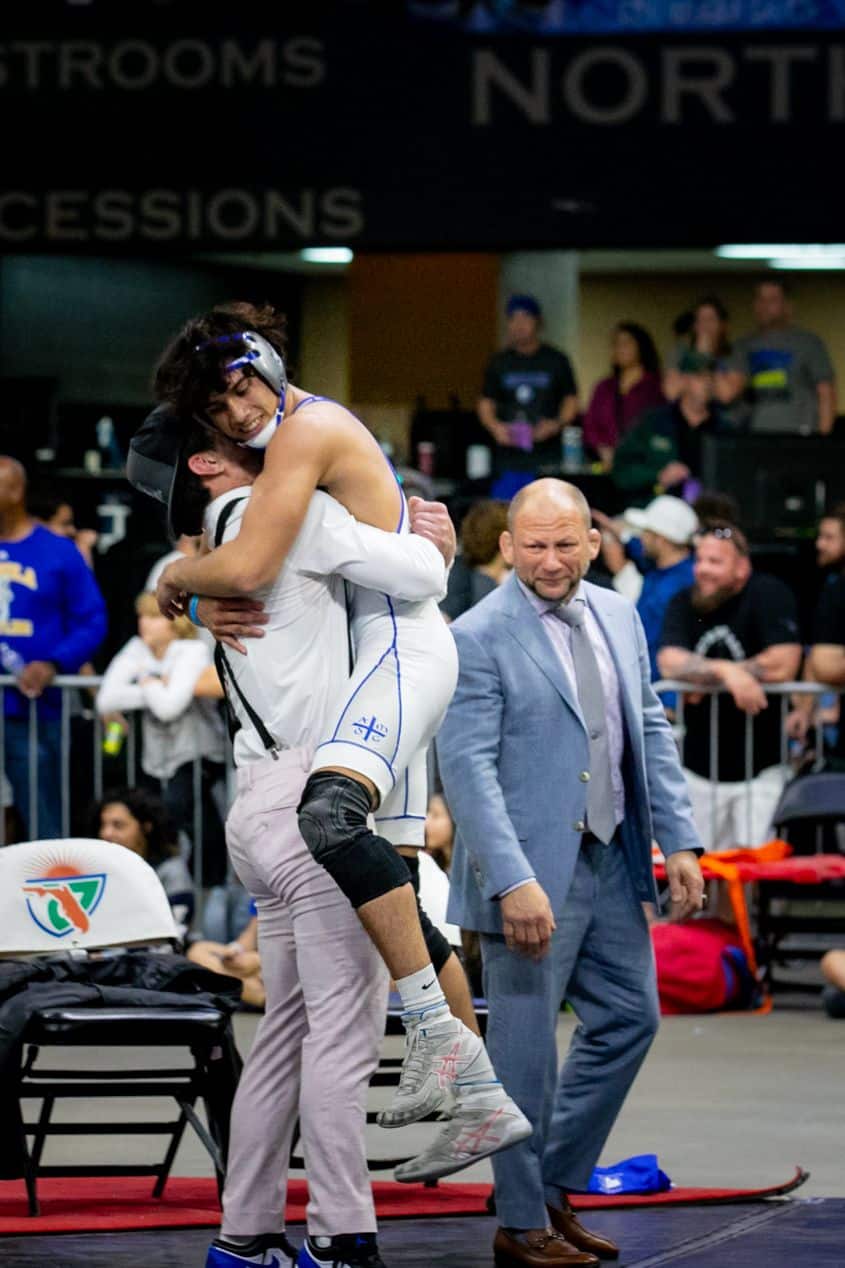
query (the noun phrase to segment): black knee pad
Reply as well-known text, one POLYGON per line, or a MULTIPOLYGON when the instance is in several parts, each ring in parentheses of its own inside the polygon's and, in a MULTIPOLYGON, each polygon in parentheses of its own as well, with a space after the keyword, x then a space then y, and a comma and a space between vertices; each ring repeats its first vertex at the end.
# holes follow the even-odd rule
POLYGON ((298 820, 301 833, 315 861, 326 869, 356 910, 366 903, 410 882, 411 877, 405 861, 390 843, 373 833, 366 823, 371 806, 365 786, 349 777, 330 770, 311 774, 306 784, 298 809, 298 820))
POLYGON ((419 895, 419 875, 420 871, 418 857, 414 855, 403 858, 407 866, 416 897, 419 919, 428 952, 435 971, 438 975, 453 953, 452 947, 439 928, 435 926, 421 905, 419 895))

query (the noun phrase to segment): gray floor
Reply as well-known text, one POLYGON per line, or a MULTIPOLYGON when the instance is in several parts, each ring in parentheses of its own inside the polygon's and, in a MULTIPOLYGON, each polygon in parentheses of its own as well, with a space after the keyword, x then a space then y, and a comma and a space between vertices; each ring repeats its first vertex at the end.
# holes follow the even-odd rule
MULTIPOLYGON (((770 1016, 740 1014, 698 1018, 667 1018, 605 1151, 604 1163, 639 1153, 657 1153, 662 1166, 677 1185, 755 1187, 775 1184, 787 1178, 796 1163, 812 1172, 801 1197, 845 1195, 842 1094, 845 1065, 845 1023, 828 1021, 815 1000, 786 996, 770 1016)), ((91 1138, 64 1138, 52 1142, 44 1162, 100 1160, 118 1144, 91 1138)), ((371 1128, 370 1155, 413 1153, 433 1129, 425 1124, 394 1134, 371 1128)), ((211 1175, 207 1157, 192 1135, 181 1146, 173 1174, 211 1175)), ((111 1103, 109 1113, 128 1120, 151 1115, 150 1103, 111 1103)), ((258 1018, 246 1014, 235 1017, 240 1050, 247 1053, 258 1018)), ((131 1137, 126 1142, 126 1157, 154 1159, 158 1144, 131 1137)), ((486 1162, 454 1178, 486 1182, 492 1175, 486 1162)), ((571 1031, 571 1019, 561 1018, 559 1036, 562 1051, 571 1031)), ((90 1108, 66 1103, 60 1117, 86 1114, 90 1108)), ((388 1040, 389 1050, 399 1052, 398 1041, 388 1040)), ((79 1050, 79 1062, 92 1055, 79 1050)))

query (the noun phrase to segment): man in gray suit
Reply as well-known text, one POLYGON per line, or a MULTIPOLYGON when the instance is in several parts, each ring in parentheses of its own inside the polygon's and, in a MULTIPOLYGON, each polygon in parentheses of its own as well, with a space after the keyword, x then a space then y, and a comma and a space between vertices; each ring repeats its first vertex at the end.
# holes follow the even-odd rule
POLYGON ((656 900, 650 848, 654 837, 664 852, 675 915, 680 918, 702 908, 703 884, 697 856, 701 849, 673 736, 651 684, 646 639, 632 603, 583 579, 601 544, 581 491, 557 479, 543 479, 526 486, 513 500, 500 548, 515 572, 501 587, 453 624, 460 665, 458 687, 437 741, 444 788, 457 828, 448 919, 481 934, 490 1054, 507 1090, 534 1125, 533 1137, 494 1158, 497 1209, 501 1222, 494 1245, 497 1265, 591 1265, 619 1254, 613 1243, 589 1233, 572 1215, 566 1193, 585 1186, 658 1026, 658 1005, 651 942, 642 903, 656 900), (569 1001, 580 1021, 559 1078, 554 1037, 562 1001, 569 1001))

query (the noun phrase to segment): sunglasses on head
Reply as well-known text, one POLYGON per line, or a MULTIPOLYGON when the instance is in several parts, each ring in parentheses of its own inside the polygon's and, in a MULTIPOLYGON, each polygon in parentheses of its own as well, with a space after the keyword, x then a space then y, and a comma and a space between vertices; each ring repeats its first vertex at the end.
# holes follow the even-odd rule
POLYGON ((701 538, 708 536, 712 536, 718 539, 730 539, 734 537, 734 530, 729 527, 714 527, 712 528, 705 528, 697 535, 701 538))

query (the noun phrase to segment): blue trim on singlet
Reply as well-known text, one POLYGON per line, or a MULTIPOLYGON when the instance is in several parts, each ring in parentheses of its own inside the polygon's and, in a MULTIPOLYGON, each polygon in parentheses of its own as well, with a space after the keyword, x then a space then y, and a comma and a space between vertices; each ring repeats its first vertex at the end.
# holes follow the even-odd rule
POLYGON ((409 774, 407 766, 405 772, 404 784, 405 786, 405 792, 403 810, 403 814, 407 816, 409 796, 409 774))
POLYGON ((291 412, 291 416, 296 413, 298 409, 311 403, 323 401, 340 404, 340 403, 332 400, 332 398, 328 398, 316 395, 312 395, 307 397, 298 403, 291 412))
POLYGON ((323 742, 317 746, 317 751, 322 748, 334 744, 347 746, 356 748, 371 754, 383 762, 387 768, 394 786, 396 781, 391 764, 383 755, 368 747, 355 741, 340 739, 333 739, 323 742))
MULTIPOLYGON (((391 643, 348 699, 337 721, 331 738, 318 746, 320 748, 332 743, 348 744, 374 754, 384 762, 390 773, 394 786, 396 782, 393 766, 401 740, 403 720, 401 685, 401 664, 399 659, 397 646, 398 634, 395 613, 391 597, 385 596, 391 618, 393 633, 391 643), (338 732, 354 701, 369 679, 380 667, 386 658, 392 654, 395 660, 398 714, 397 735, 390 760, 376 750, 349 740, 338 739, 338 732)), ((406 787, 406 806, 407 804, 407 785, 406 787)))
MULTIPOLYGON (((401 665, 399 658, 397 644, 398 637, 395 612, 391 596, 383 594, 391 617, 393 634, 391 643, 348 700, 339 717, 330 740, 324 742, 317 746, 317 750, 334 743, 347 745, 374 754, 386 764, 394 787, 396 782, 393 766, 401 738, 402 726, 401 665), (389 760, 375 750, 354 741, 337 738, 337 733, 355 698, 368 680, 391 653, 395 656, 399 722, 396 741, 392 755, 389 760)), ((400 498, 400 514, 396 532, 401 532, 405 519, 406 502, 399 477, 393 465, 384 453, 384 459, 395 479, 400 498)), ((324 401, 337 404, 342 408, 347 410, 356 421, 361 421, 344 406, 331 398, 312 395, 299 402, 292 412, 291 416, 301 407, 310 403, 324 401)), ((406 767, 405 774, 405 810, 408 803, 408 780, 406 767)))
POLYGON ((410 820, 425 821, 425 816, 405 814, 392 816, 383 816, 375 815, 374 818, 376 822, 388 822, 404 820, 410 820))

